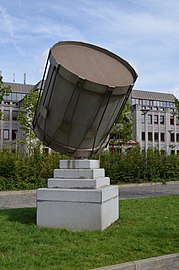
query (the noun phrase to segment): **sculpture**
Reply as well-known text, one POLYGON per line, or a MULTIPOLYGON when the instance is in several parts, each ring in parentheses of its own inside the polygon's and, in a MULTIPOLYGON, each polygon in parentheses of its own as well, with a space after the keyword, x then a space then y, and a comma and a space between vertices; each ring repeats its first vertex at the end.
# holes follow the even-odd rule
POLYGON ((105 146, 111 129, 115 120, 120 114, 124 105, 128 98, 137 77, 137 75, 133 68, 124 60, 118 56, 102 48, 93 45, 80 42, 67 41, 55 44, 51 49, 49 53, 39 96, 39 100, 33 123, 33 127, 36 134, 44 144, 55 150, 72 156, 73 160, 60 160, 60 169, 54 169, 54 178, 48 179, 48 188, 37 189, 37 224, 40 226, 64 228, 72 230, 103 230, 109 226, 119 218, 119 209, 118 186, 110 186, 110 181, 109 177, 105 177, 105 170, 100 168, 98 160, 80 159, 87 158, 101 151, 105 146))

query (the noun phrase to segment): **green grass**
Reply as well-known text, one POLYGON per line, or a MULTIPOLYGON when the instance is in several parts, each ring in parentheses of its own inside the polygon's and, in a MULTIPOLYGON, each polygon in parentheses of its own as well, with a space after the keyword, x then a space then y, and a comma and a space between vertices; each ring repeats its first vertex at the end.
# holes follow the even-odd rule
POLYGON ((0 211, 0 270, 7 270, 23 269, 34 270, 38 269, 49 270, 77 270, 75 269, 87 270, 108 265, 131 261, 150 257, 179 252, 179 196, 166 196, 143 199, 133 199, 120 202, 120 219, 103 232, 70 232, 65 230, 41 228, 35 225, 36 209, 18 209, 4 210, 0 211))

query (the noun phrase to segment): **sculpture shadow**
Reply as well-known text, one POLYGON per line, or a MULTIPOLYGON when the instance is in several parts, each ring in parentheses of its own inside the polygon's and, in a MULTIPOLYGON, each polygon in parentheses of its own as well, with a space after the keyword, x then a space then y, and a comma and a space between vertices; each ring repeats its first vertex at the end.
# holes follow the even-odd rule
POLYGON ((36 208, 20 208, 16 209, 11 209, 1 210, 4 211, 8 216, 8 220, 13 222, 17 222, 23 224, 29 225, 36 224, 36 208))

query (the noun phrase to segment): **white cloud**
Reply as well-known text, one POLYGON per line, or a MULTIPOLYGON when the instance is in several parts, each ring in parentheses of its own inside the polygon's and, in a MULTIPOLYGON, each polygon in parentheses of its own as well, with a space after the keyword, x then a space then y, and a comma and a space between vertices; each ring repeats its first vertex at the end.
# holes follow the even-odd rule
POLYGON ((88 1, 84 0, 54 0, 50 2, 46 0, 42 2, 33 0, 31 2, 18 0, 18 4, 13 2, 8 6, 9 1, 3 0, 0 5, 0 26, 1 34, 0 41, 1 65, 1 70, 6 61, 13 62, 13 68, 20 72, 27 69, 33 81, 38 77, 41 79, 46 59, 47 52, 52 45, 60 40, 80 40, 95 44, 106 48, 118 54, 129 62, 136 70, 139 75, 136 85, 143 89, 154 90, 161 88, 161 90, 174 88, 177 94, 179 83, 178 76, 179 70, 177 60, 179 53, 179 19, 178 15, 179 5, 179 0, 164 1, 160 0, 123 0, 117 1, 97 0, 92 0, 88 1), (8 51, 7 55, 3 55, 4 50, 8 51), (14 52, 11 47, 16 50, 14 52))

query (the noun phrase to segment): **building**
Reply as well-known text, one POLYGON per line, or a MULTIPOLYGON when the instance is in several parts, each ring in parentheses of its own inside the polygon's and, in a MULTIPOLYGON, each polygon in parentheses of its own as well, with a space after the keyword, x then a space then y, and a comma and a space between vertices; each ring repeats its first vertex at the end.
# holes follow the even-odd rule
POLYGON ((0 112, 1 110, 3 116, 1 120, 0 121, 0 149, 6 149, 10 147, 17 150, 17 145, 16 136, 17 138, 20 131, 17 119, 19 108, 19 102, 33 89, 33 85, 16 83, 9 83, 5 82, 4 81, 3 86, 7 87, 10 86, 12 91, 11 95, 5 96, 4 96, 3 100, 0 105, 0 112))
MULTIPOLYGON (((133 90, 130 96, 130 100, 133 118, 133 141, 139 143, 142 149, 146 150, 150 147, 156 148, 162 151, 165 151, 170 154, 171 153, 179 154, 179 121, 176 115, 175 100, 175 96, 171 94, 153 92, 149 91, 133 90)), ((39 82, 34 88, 34 85, 15 83, 10 83, 4 82, 4 87, 11 86, 12 93, 8 96, 4 96, 3 100, 0 105, 0 110, 3 114, 3 118, 0 122, 0 149, 6 149, 10 147, 16 151, 18 146, 16 139, 21 137, 21 131, 18 124, 17 119, 20 103, 21 100, 32 90, 39 89, 40 85, 39 82)))
POLYGON ((131 107, 132 105, 133 125, 133 139, 139 142, 142 149, 146 151, 149 147, 156 148, 159 150, 174 154, 179 154, 179 120, 176 115, 175 101, 175 97, 173 94, 161 93, 153 92, 149 91, 133 90, 130 97, 131 107))

